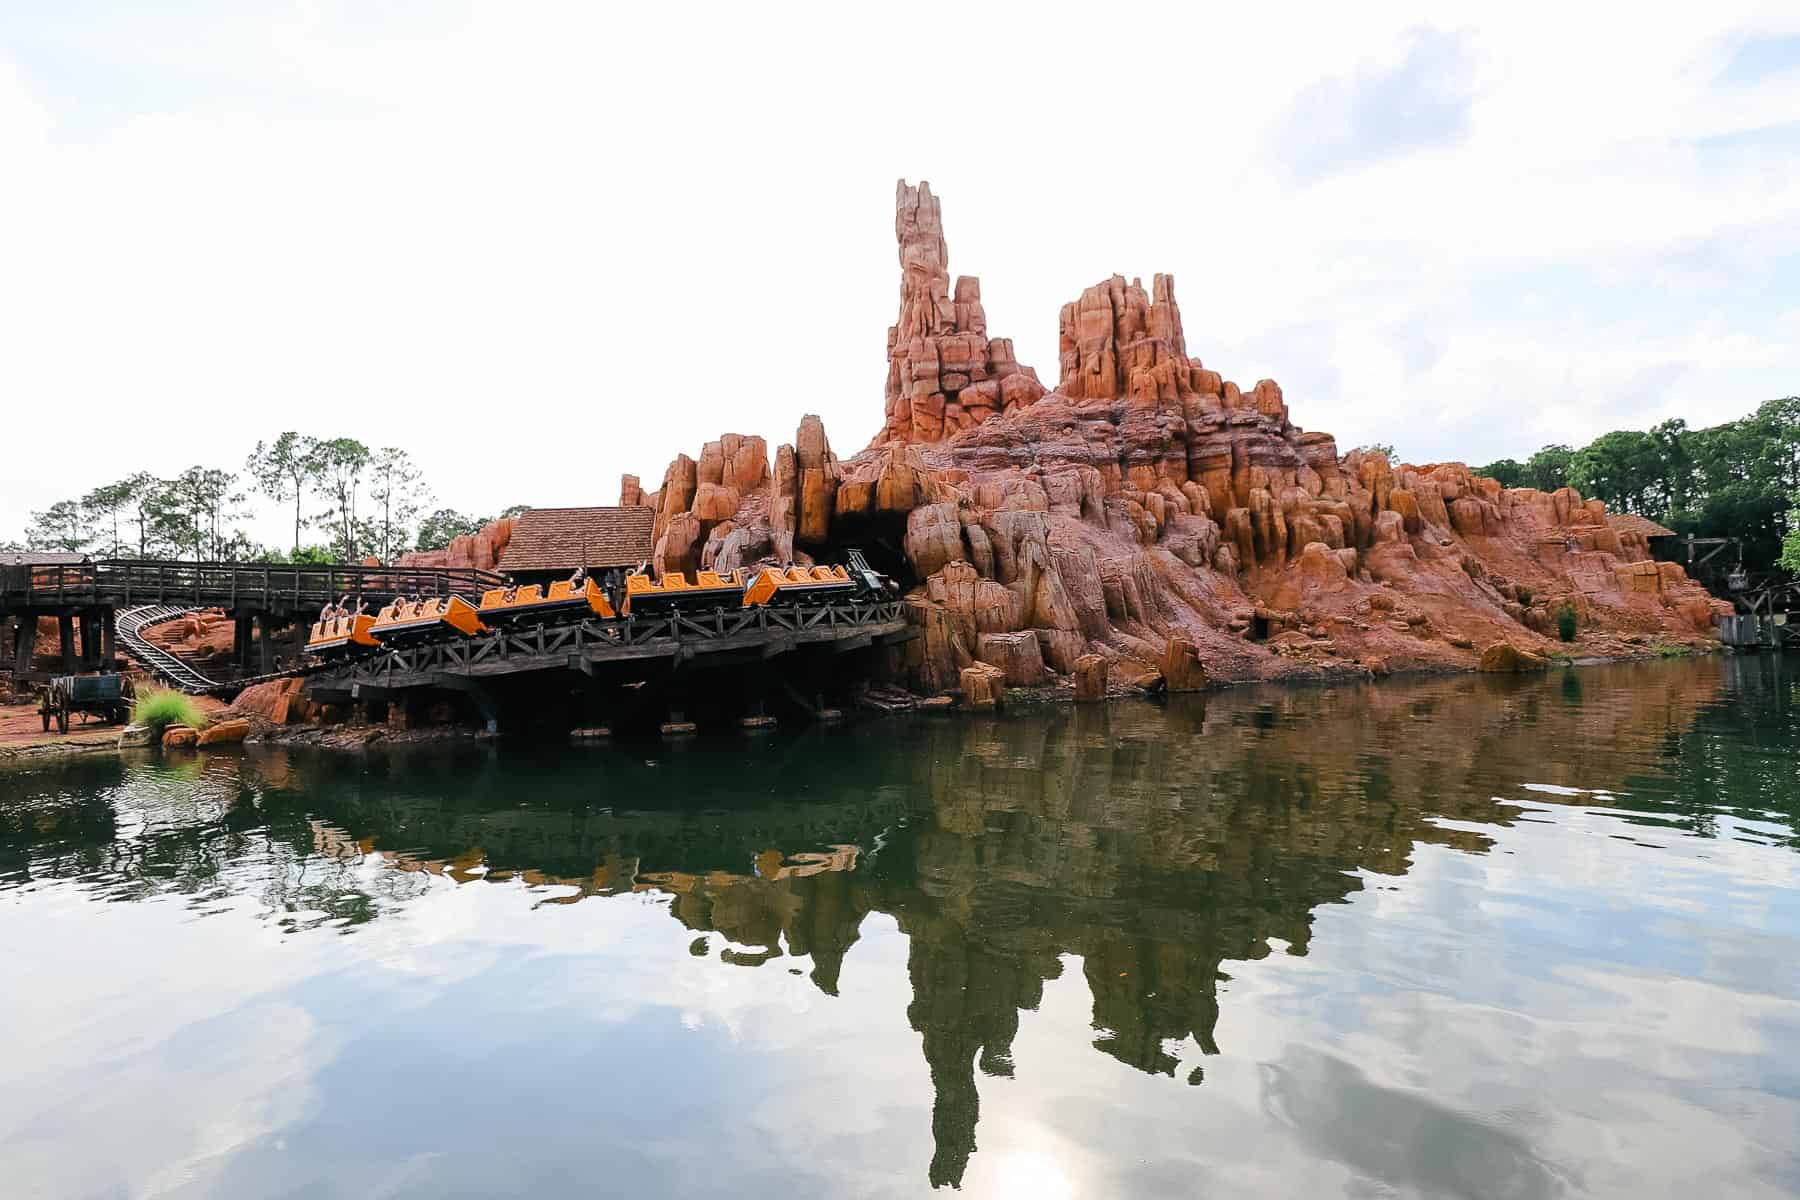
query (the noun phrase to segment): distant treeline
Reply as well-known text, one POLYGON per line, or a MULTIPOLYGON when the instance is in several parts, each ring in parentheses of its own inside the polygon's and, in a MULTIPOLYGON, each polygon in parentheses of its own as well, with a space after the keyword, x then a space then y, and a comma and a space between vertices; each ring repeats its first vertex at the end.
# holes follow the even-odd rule
MULTIPOLYGON (((406 451, 392 446, 372 449, 354 438, 316 438, 285 431, 271 442, 259 442, 239 470, 195 465, 169 478, 143 471, 33 512, 22 542, 0 541, 0 550, 29 548, 94 554, 107 557, 184 558, 209 561, 352 562, 372 555, 386 562, 409 549, 436 549, 492 520, 432 506, 433 495, 406 451), (286 549, 257 544, 242 528, 255 514, 257 499, 280 506, 292 519, 292 544, 286 549)), ((512 506, 500 515, 515 515, 527 506, 512 506)))
POLYGON ((1623 430, 1606 433, 1583 447, 1548 445, 1523 462, 1505 458, 1477 469, 1507 486, 1528 486, 1548 491, 1571 485, 1587 497, 1603 499, 1611 510, 1640 514, 1684 535, 1744 538, 1744 565, 1753 569, 1768 569, 1783 559, 1785 541, 1791 570, 1800 570, 1800 468, 1800 396, 1770 400, 1742 419, 1704 428, 1691 428, 1682 420, 1665 421, 1647 431, 1623 430))

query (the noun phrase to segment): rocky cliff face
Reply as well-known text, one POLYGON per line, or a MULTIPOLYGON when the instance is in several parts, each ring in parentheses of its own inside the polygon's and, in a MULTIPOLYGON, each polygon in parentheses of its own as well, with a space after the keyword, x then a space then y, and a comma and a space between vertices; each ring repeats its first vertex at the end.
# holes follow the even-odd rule
POLYGON ((1656 642, 1708 639, 1716 604, 1675 565, 1650 562, 1646 543, 1616 533, 1603 506, 1572 491, 1505 489, 1458 463, 1402 465, 1359 451, 1341 456, 1332 436, 1293 425, 1282 389, 1271 379, 1244 388, 1190 356, 1171 277, 1157 274, 1149 290, 1119 275, 1088 288, 1060 310, 1059 386, 1047 393, 1033 371, 1016 363, 1010 339, 988 337, 976 279, 950 280, 939 202, 924 183, 897 188, 896 232, 901 270, 899 317, 889 332, 885 420, 873 444, 847 460, 834 455, 818 417, 808 416, 770 463, 762 439, 730 434, 672 462, 655 493, 625 476, 620 502, 657 509, 657 564, 671 571, 834 556, 859 545, 906 585, 908 612, 921 634, 892 666, 917 688, 947 689, 974 663, 991 663, 1012 685, 1070 672, 1085 653, 1137 674, 1195 658, 1213 679, 1244 679, 1323 671, 1475 666, 1481 649, 1501 641, 1538 653, 1554 648, 1556 614, 1566 606, 1579 614, 1581 650, 1612 655, 1656 642))

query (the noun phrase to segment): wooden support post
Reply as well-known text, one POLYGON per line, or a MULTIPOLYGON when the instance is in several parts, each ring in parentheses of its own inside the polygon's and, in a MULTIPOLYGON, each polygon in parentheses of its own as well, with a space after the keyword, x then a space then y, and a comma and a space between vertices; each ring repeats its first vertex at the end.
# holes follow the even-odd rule
POLYGON ((235 614, 233 619, 234 629, 232 654, 233 662, 240 671, 248 668, 249 653, 248 648, 249 635, 247 618, 235 614))
POLYGON ((96 611, 90 609, 80 615, 81 666, 84 671, 97 671, 100 666, 100 654, 99 619, 96 611))
POLYGON ((58 627, 62 666, 65 674, 74 674, 78 671, 75 647, 75 622, 73 617, 67 614, 58 616, 58 627))
POLYGON ((23 681, 32 671, 38 630, 37 617, 28 613, 21 617, 16 638, 15 681, 23 681))
POLYGON ((260 674, 270 674, 274 671, 272 617, 265 611, 257 613, 254 619, 259 656, 260 674))
POLYGON ((103 609, 99 618, 101 659, 102 668, 109 671, 116 669, 117 661, 116 638, 116 614, 113 608, 103 609))
POLYGON ((303 661, 310 632, 308 623, 296 612, 292 619, 293 623, 291 634, 292 666, 299 667, 303 661))

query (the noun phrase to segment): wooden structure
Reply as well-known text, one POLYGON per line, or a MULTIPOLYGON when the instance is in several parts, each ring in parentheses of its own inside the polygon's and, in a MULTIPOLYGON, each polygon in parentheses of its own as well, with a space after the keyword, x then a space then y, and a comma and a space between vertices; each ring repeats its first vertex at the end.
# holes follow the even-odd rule
POLYGON ((106 597, 65 585, 93 570, 94 564, 83 554, 31 550, 0 555, 0 661, 9 666, 16 681, 49 677, 33 670, 38 647, 40 617, 56 621, 61 675, 111 669, 115 659, 112 601, 106 597))
POLYGON ((313 617, 326 605, 346 596, 373 609, 402 596, 447 597, 454 594, 475 595, 502 582, 496 574, 466 569, 288 565, 147 560, 88 560, 80 556, 31 551, 0 557, 0 629, 12 626, 8 657, 17 678, 31 678, 39 616, 59 620, 62 674, 101 669, 113 662, 116 611, 148 605, 223 609, 235 619, 234 654, 241 671, 267 673, 274 669, 275 628, 292 624, 292 655, 302 653, 313 617))
POLYGON ((688 614, 678 612, 484 630, 472 637, 449 637, 393 649, 310 673, 305 688, 310 697, 324 703, 387 702, 414 691, 455 691, 470 697, 494 720, 488 685, 504 678, 540 674, 540 680, 608 675, 616 679, 638 679, 683 669, 762 663, 799 650, 837 655, 915 637, 898 599, 829 604, 771 605, 688 614))

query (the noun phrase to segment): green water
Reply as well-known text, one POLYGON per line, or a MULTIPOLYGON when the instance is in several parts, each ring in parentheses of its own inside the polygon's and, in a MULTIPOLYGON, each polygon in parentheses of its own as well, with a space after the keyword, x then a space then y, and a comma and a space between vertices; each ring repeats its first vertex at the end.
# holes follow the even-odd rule
POLYGON ((0 776, 0 928, 10 970, 0 992, 0 1193, 10 1197, 914 1196, 957 1185, 969 1196, 1773 1196, 1800 1193, 1800 687, 1767 657, 1601 668, 1520 681, 1467 677, 1030 711, 985 720, 885 719, 824 732, 568 751, 486 748, 362 757, 253 752, 180 760, 94 758, 0 776))

